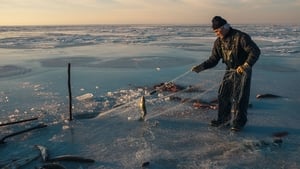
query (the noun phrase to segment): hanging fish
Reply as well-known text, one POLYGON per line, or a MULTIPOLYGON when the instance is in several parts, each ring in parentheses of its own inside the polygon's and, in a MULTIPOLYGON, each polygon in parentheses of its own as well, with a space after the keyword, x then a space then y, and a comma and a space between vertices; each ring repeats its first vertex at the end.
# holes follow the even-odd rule
POLYGON ((145 121, 145 117, 147 113, 145 101, 145 97, 143 96, 140 98, 139 105, 141 115, 140 119, 141 121, 145 121))

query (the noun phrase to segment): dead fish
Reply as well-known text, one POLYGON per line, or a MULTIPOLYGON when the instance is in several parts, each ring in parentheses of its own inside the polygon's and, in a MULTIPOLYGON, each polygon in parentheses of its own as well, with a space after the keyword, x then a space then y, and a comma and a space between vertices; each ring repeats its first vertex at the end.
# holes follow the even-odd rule
MULTIPOLYGON (((185 89, 185 87, 178 85, 174 84, 176 83, 171 82, 167 82, 165 83, 161 83, 157 85, 154 85, 155 92, 156 91, 157 91, 164 92, 162 91, 171 92, 177 92, 181 90, 185 89)), ((151 94, 155 93, 154 92, 154 91, 150 93, 151 94)))
POLYGON ((141 115, 140 120, 141 120, 145 121, 145 117, 147 113, 145 101, 145 97, 143 96, 140 98, 139 105, 141 115))
POLYGON ((213 109, 213 110, 217 109, 217 106, 212 104, 206 103, 202 102, 204 103, 198 102, 194 102, 193 105, 194 108, 200 108, 213 109))
POLYGON ((271 135, 274 137, 281 138, 287 136, 289 133, 287 131, 284 131, 280 132, 276 132, 271 135))
POLYGON ((43 160, 45 163, 48 159, 48 153, 47 148, 41 145, 35 145, 39 150, 43 160))
POLYGON ((62 156, 57 156, 53 158, 46 160, 49 162, 64 161, 82 162, 89 163, 94 163, 95 161, 95 160, 79 156, 73 155, 60 155, 62 156))
POLYGON ((287 131, 283 131, 281 132, 276 132, 272 134, 273 138, 273 144, 279 146, 283 143, 283 137, 287 136, 289 133, 287 131))
POLYGON ((151 164, 149 163, 151 162, 147 161, 143 163, 142 166, 144 168, 149 166, 151 164))
POLYGON ((47 163, 49 164, 44 164, 44 165, 38 168, 39 169, 67 169, 65 167, 57 163, 47 163))
POLYGON ((269 93, 265 94, 260 94, 256 95, 257 100, 258 99, 267 98, 279 98, 282 96, 271 94, 267 94, 269 93))
POLYGON ((182 101, 182 98, 177 96, 170 96, 169 99, 173 101, 182 101))

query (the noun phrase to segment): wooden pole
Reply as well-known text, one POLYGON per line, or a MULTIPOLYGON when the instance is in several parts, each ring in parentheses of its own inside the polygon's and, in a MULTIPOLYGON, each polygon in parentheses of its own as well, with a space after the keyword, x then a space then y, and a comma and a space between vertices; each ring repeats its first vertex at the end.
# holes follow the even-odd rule
POLYGON ((5 124, 0 124, 0 126, 3 126, 16 124, 30 121, 36 120, 39 118, 37 117, 33 117, 35 118, 31 118, 17 121, 4 123, 5 124))
POLYGON ((37 129, 47 127, 47 125, 45 124, 38 124, 38 125, 27 129, 16 132, 3 137, 3 138, 0 139, 0 144, 4 144, 5 143, 5 139, 9 138, 10 137, 14 136, 27 132, 37 129))
POLYGON ((70 74, 71 65, 72 64, 68 63, 68 84, 69 98, 69 119, 71 122, 73 118, 72 117, 72 99, 71 84, 71 74, 70 76, 71 72, 70 74))

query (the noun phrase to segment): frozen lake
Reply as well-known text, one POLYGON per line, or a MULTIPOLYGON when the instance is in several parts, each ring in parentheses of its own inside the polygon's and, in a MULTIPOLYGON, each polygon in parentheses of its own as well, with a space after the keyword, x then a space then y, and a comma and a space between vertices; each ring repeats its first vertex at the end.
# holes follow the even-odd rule
POLYGON ((208 57, 215 37, 209 25, 186 25, 182 26, 170 25, 93 25, 89 26, 0 27, 0 112, 0 129, 2 137, 6 143, 0 144, 0 168, 31 156, 33 160, 21 167, 25 169, 39 167, 49 162, 43 162, 35 145, 47 147, 50 159, 62 155, 73 155, 95 160, 92 162, 81 161, 77 159, 69 161, 55 161, 69 169, 86 169, 151 168, 155 169, 176 168, 204 168, 213 169, 264 168, 273 169, 282 168, 293 169, 300 168, 299 140, 300 136, 300 119, 298 106, 300 102, 299 90, 300 60, 300 34, 299 25, 240 25, 232 26, 249 33, 262 50, 262 55, 254 67, 253 71, 250 101, 251 105, 248 111, 248 123, 242 132, 232 134, 227 128, 217 129, 211 128, 208 124, 217 114, 217 110, 211 107, 197 108, 193 105, 197 101, 210 102, 216 99, 218 87, 223 75, 224 65, 220 63, 217 67, 197 74, 189 71, 192 66, 200 63, 208 57), (67 74, 67 64, 71 62, 71 79, 74 121, 69 121, 67 74), (159 91, 151 95, 154 86, 170 81, 184 89, 177 92, 159 91), (141 96, 145 96, 147 112, 146 121, 139 121, 140 111, 138 104, 141 96), (28 129, 39 124, 46 124, 47 127, 34 130, 14 136, 5 138, 13 133, 28 129), (256 94, 274 94, 282 97, 272 99, 257 99, 256 94), (39 120, 10 125, 1 126, 9 122, 26 119, 35 117, 39 120), (274 133, 285 135, 280 143, 274 142, 274 133), (75 98, 86 94, 93 94, 90 99, 80 101, 75 98))

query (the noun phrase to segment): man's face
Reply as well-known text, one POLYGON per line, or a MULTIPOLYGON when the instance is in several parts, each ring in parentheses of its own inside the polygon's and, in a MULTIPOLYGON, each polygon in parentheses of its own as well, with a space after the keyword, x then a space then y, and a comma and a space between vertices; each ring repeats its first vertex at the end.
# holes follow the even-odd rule
POLYGON ((214 31, 217 37, 218 37, 222 38, 226 35, 227 31, 225 28, 224 30, 224 26, 219 27, 221 28, 214 29, 214 31))

